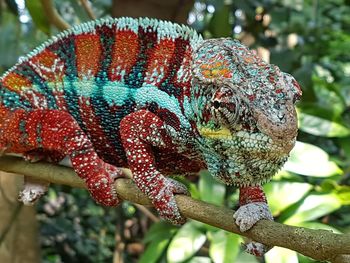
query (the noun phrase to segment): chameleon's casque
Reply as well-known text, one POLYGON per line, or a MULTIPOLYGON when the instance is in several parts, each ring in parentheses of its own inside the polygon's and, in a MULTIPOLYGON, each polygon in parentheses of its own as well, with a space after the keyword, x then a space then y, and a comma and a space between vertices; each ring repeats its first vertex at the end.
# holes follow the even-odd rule
MULTIPOLYGON (((185 186, 163 175, 193 173, 206 168, 216 177, 226 183, 240 187, 240 209, 236 212, 235 217, 242 230, 249 229, 254 223, 262 218, 272 219, 267 207, 265 198, 260 185, 270 178, 282 166, 294 144, 297 133, 297 124, 294 104, 301 95, 301 90, 293 77, 264 62, 236 40, 228 39, 203 40, 201 36, 188 27, 152 19, 119 18, 94 21, 77 26, 52 38, 23 58, 0 78, 0 149, 6 153, 21 153, 29 160, 44 159, 57 162, 68 155, 76 173, 84 179, 93 198, 104 205, 117 205, 119 201, 113 185, 114 179, 124 175, 119 167, 130 167, 136 185, 150 197, 161 216, 176 223, 184 221, 177 208, 173 193, 187 193, 185 186)), ((27 186, 21 193, 21 197, 26 203, 34 200, 43 193, 27 186)), ((247 247, 251 253, 261 254, 263 249, 255 244, 247 247)))

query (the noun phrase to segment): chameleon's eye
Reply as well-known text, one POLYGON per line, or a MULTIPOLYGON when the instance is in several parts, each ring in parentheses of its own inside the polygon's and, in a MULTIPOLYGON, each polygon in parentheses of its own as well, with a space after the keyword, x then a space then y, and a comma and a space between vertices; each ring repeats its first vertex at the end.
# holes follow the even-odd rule
POLYGON ((220 108, 221 104, 218 100, 215 100, 213 103, 214 108, 216 109, 220 108))
POLYGON ((234 127, 237 123, 239 115, 240 100, 231 88, 225 87, 221 87, 214 93, 211 102, 210 110, 212 118, 218 125, 225 126, 230 128, 234 127))

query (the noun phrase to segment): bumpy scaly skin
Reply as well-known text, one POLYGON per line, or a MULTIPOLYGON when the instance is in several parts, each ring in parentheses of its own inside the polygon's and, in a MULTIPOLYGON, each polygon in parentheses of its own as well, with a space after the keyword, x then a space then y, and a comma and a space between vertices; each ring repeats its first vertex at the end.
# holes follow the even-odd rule
MULTIPOLYGON (((74 169, 80 177, 84 179, 93 198, 101 204, 113 206, 119 203, 112 182, 123 175, 119 167, 129 167, 132 171, 135 184, 150 197, 161 216, 175 223, 183 223, 184 219, 180 214, 175 202, 174 193, 187 193, 186 187, 165 175, 193 173, 206 168, 217 178, 227 184, 240 187, 240 208, 234 215, 243 232, 262 218, 272 219, 260 185, 269 179, 285 162, 294 143, 297 131, 294 103, 301 95, 300 89, 293 77, 264 62, 237 41, 229 39, 204 40, 191 29, 171 23, 149 19, 120 18, 101 20, 80 25, 53 38, 29 54, 0 78, 0 149, 6 153, 21 153, 29 160, 46 159, 58 162, 67 155, 70 159, 74 169)), ((262 246, 251 243, 247 245, 249 251, 257 255, 263 251, 262 246)))

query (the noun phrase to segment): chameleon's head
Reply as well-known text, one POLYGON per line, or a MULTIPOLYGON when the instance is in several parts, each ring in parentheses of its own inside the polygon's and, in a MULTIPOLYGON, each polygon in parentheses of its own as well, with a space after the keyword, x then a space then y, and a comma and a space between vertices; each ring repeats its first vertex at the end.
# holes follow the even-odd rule
POLYGON ((275 174, 287 159, 289 153, 294 145, 297 134, 297 118, 294 104, 301 97, 301 89, 293 77, 286 73, 281 72, 278 67, 263 62, 258 56, 236 40, 228 39, 211 39, 203 42, 196 52, 193 65, 193 84, 192 99, 195 103, 197 125, 206 145, 211 145, 207 149, 203 148, 204 155, 209 169, 214 175, 228 184, 243 185, 254 185, 261 184, 275 174))

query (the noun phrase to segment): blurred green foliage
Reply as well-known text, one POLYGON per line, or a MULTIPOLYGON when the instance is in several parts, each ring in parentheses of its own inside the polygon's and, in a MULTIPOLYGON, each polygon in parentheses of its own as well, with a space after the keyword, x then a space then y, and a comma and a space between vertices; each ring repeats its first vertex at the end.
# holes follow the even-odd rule
MULTIPOLYGON (((298 106, 300 132, 297 144, 286 167, 269 183, 264 186, 272 212, 278 222, 313 228, 331 229, 336 232, 349 233, 350 221, 350 136, 350 0, 261 0, 236 0, 232 1, 208 0, 196 1, 187 22, 206 37, 235 37, 254 48, 259 48, 270 55, 270 62, 295 76, 303 90, 303 96, 298 106)), ((126 202, 117 209, 109 209, 96 206, 85 191, 54 185, 40 203, 38 211, 38 219, 41 223, 41 236, 43 262, 111 262, 113 257, 119 256, 126 262, 212 262, 216 263, 235 262, 306 263, 314 261, 292 251, 275 247, 262 259, 257 259, 242 252, 240 248, 241 237, 201 223, 190 221, 178 228, 162 221, 154 223, 133 205, 126 202)), ((25 54, 57 30, 50 26, 37 1, 28 1, 27 8, 21 5, 21 1, 8 0, 0 2, 0 71, 4 71, 16 62, 19 56, 25 54)), ((208 173, 202 172, 199 178, 180 179, 188 185, 193 197, 215 204, 236 208, 238 196, 236 189, 217 183, 208 173)), ((88 17, 75 0, 57 1, 62 17, 72 25, 86 21, 88 17)), ((111 0, 93 1, 93 9, 99 18, 110 13, 111 0)))

